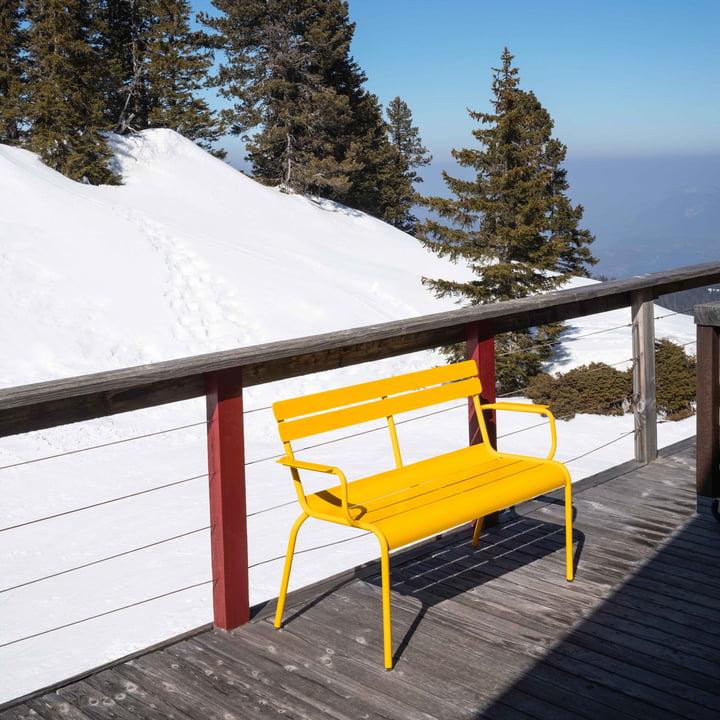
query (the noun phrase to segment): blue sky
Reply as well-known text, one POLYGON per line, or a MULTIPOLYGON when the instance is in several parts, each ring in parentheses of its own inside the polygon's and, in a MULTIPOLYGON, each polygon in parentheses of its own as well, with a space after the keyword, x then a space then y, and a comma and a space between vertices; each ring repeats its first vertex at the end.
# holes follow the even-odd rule
MULTIPOLYGON (((468 117, 467 108, 482 111, 490 110, 492 67, 497 67, 504 46, 508 46, 520 71, 521 88, 533 91, 555 120, 555 136, 568 146, 568 157, 720 154, 720 2, 716 0, 638 0, 590 2, 583 0, 518 0, 502 3, 479 0, 349 0, 350 15, 356 26, 351 53, 369 78, 365 86, 385 105, 398 94, 410 107, 421 136, 439 164, 450 158, 450 149, 475 146, 471 131, 478 125, 468 117)), ((208 0, 193 0, 195 9, 210 9, 208 0)))
POLYGON ((424 139, 439 161, 451 147, 472 146, 471 131, 478 125, 467 116, 467 109, 490 110, 492 67, 497 67, 504 46, 508 46, 520 71, 521 87, 534 91, 555 121, 555 135, 576 155, 720 154, 720 3, 696 0, 601 2, 554 0, 543 2, 522 0, 504 3, 475 0, 350 0, 350 15, 356 26, 352 53, 369 78, 367 86, 385 104, 397 94, 409 104, 424 139))

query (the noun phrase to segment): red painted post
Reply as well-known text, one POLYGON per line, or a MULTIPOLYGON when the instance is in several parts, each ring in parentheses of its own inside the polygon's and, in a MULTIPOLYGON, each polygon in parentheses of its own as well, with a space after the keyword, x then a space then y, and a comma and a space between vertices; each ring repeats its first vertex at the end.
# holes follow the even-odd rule
MULTIPOLYGON (((478 366, 478 373, 482 387, 481 400, 483 404, 496 402, 496 387, 494 341, 494 324, 492 320, 486 320, 474 323, 466 325, 466 358, 475 360, 478 366)), ((478 424, 474 409, 473 403, 469 400, 469 444, 481 443, 478 424)), ((496 448, 497 435, 495 411, 485 411, 484 415, 491 443, 496 448)))
POLYGON ((206 389, 208 432, 208 457, 214 616, 214 625, 227 631, 249 621, 248 545, 247 536, 242 378, 240 368, 209 374, 206 378, 206 389))
MULTIPOLYGON (((496 386, 494 340, 494 323, 491 319, 473 323, 469 323, 466 327, 466 358, 475 360, 482 389, 481 400, 483 404, 496 402, 496 386)), ((482 442, 479 429, 478 421, 472 401, 468 399, 469 425, 469 443, 474 444, 482 442)), ((484 417, 490 441, 493 446, 497 448, 496 411, 483 411, 484 417)), ((499 520, 499 514, 495 512, 483 517, 483 527, 487 528, 496 525, 499 520)))

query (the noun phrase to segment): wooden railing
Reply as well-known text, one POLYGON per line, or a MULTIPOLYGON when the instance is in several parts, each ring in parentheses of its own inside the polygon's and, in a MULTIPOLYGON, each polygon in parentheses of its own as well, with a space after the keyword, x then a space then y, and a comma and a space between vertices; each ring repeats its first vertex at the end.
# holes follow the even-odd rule
POLYGON ((0 390, 0 437, 27 432, 203 396, 207 399, 209 476, 215 625, 229 630, 249 619, 245 493, 245 459, 243 443, 243 388, 283 379, 467 341, 469 353, 480 359, 485 387, 490 387, 494 376, 493 337, 500 333, 630 307, 633 325, 636 437, 636 459, 646 463, 657 456, 655 401, 653 300, 662 295, 720 282, 720 261, 602 283, 492 305, 471 307, 426 316, 125 369, 0 390))

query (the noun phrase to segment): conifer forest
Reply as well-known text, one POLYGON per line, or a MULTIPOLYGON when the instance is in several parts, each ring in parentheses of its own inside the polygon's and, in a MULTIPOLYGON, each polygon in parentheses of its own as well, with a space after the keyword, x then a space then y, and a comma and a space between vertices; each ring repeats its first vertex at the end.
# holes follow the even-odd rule
POLYGON ((418 202, 416 168, 429 162, 408 107, 398 96, 387 109, 387 120, 376 96, 364 89, 365 75, 349 53, 355 26, 349 20, 347 3, 340 0, 213 0, 214 12, 194 16, 189 0, 5 0, 0 25, 0 143, 16 144, 38 153, 45 163, 70 178, 93 184, 111 184, 123 181, 112 170, 107 134, 134 132, 150 128, 171 128, 222 158, 222 137, 230 133, 244 138, 254 179, 284 190, 324 197, 369 213, 407 231, 416 222, 411 210, 418 202), (214 91, 226 105, 215 110, 206 98, 214 91))

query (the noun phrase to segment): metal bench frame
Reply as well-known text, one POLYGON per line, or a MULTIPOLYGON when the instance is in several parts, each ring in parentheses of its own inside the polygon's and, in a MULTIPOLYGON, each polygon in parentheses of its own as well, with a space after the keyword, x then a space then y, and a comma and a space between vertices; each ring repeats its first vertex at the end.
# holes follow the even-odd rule
POLYGON ((372 532, 380 545, 385 668, 393 666, 390 599, 390 551, 476 519, 473 544, 477 545, 485 515, 564 486, 565 494, 566 578, 573 580, 571 477, 565 465, 553 459, 557 442, 555 421, 547 406, 504 402, 481 405, 481 386, 475 361, 467 361, 276 402, 273 408, 286 454, 279 462, 290 469, 302 511, 291 529, 274 624, 281 627, 297 533, 307 518, 311 517, 372 532), (341 468, 297 459, 292 448, 292 441, 378 419, 386 419, 393 448, 394 467, 384 472, 349 481, 341 468), (473 401, 483 443, 404 465, 395 425, 395 415, 462 399, 473 401), (539 414, 548 417, 552 446, 546 458, 497 452, 490 441, 482 410, 506 410, 539 414), (333 475, 339 484, 307 495, 303 488, 301 471, 333 475))

